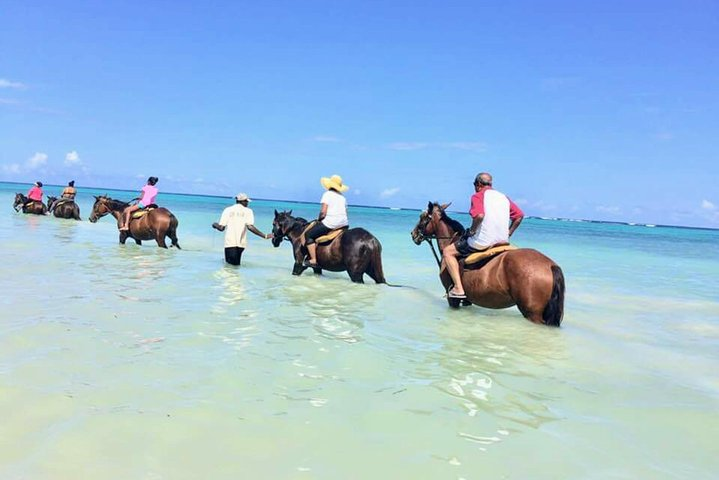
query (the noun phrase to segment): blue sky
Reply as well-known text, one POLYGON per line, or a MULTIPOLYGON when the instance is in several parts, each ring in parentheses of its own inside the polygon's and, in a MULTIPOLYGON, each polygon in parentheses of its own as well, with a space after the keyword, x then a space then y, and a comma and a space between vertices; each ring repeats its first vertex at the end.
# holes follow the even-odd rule
POLYGON ((77 2, 4 2, 0 19, 0 180, 57 183, 75 179, 79 185, 139 189, 148 175, 160 176, 161 191, 220 194, 244 191, 255 197, 317 201, 322 192, 318 177, 339 173, 352 188, 347 195, 351 203, 422 208, 428 200, 454 201, 453 209, 466 209, 475 174, 486 169, 495 176, 495 187, 511 196, 531 215, 719 227, 719 3, 706 1, 510 2, 415 1, 382 2, 77 2))

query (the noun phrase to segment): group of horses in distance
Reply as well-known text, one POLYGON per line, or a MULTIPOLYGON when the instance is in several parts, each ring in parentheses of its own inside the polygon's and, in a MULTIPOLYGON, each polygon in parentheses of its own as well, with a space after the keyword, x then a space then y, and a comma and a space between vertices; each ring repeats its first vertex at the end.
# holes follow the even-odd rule
MULTIPOLYGON (((464 262, 460 261, 462 280, 467 299, 446 298, 450 307, 455 309, 468 304, 493 309, 501 309, 517 306, 524 317, 535 323, 558 327, 561 323, 564 311, 565 281, 561 267, 539 251, 528 248, 519 248, 499 253, 480 262, 479 266, 464 269, 464 262)), ((293 260, 292 275, 300 275, 308 268, 319 274, 324 270, 335 272, 346 271, 352 282, 363 283, 365 274, 379 284, 387 284, 382 267, 382 246, 379 240, 364 228, 346 228, 326 243, 317 243, 317 267, 308 267, 303 264, 307 254, 304 235, 309 223, 305 218, 292 216, 292 211, 275 212, 272 227, 272 245, 278 248, 285 239, 291 243, 293 260)), ((143 240, 155 240, 159 247, 167 248, 166 238, 170 239, 170 245, 180 249, 177 237, 178 220, 167 208, 151 205, 137 218, 132 218, 127 231, 120 231, 119 242, 124 245, 129 237, 140 246, 143 240)), ((460 238, 465 228, 446 214, 447 205, 429 202, 426 210, 421 212, 417 223, 411 232, 412 241, 418 245, 435 240, 440 251, 460 238)), ((79 208, 73 200, 57 204, 60 200, 48 196, 50 208, 39 202, 29 204, 26 196, 17 193, 13 206, 16 211, 42 215, 51 210, 56 217, 80 219, 79 208)), ((92 223, 109 214, 119 222, 128 203, 104 196, 96 196, 89 219, 92 223)), ((444 265, 435 254, 439 267, 439 278, 446 292, 452 287, 451 279, 444 265)))

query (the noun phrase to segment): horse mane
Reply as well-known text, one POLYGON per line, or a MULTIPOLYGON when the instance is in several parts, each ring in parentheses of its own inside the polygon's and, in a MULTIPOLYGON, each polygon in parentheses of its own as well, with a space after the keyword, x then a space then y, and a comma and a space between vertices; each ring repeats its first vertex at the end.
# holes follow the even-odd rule
POLYGON ((309 222, 305 218, 301 217, 294 217, 290 214, 287 212, 281 212, 294 221, 290 230, 291 231, 299 230, 304 229, 309 222))
POLYGON ((124 210, 129 204, 129 203, 114 199, 111 198, 106 196, 101 196, 103 197, 98 197, 104 199, 105 199, 106 203, 109 207, 111 210, 115 211, 120 210, 124 210))
POLYGON ((435 202, 434 205, 440 208, 442 214, 441 219, 451 228, 457 233, 462 234, 465 232, 465 227, 457 220, 453 219, 447 215, 445 210, 441 209, 440 205, 435 202))

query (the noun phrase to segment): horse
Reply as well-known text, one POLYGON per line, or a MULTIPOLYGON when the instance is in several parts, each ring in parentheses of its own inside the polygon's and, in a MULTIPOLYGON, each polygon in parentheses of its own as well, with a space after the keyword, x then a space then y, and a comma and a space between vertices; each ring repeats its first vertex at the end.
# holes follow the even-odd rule
POLYGON ((81 220, 79 207, 73 199, 66 199, 48 196, 48 208, 49 212, 53 213, 55 217, 60 218, 81 220))
MULTIPOLYGON (((316 274, 321 274, 323 269, 336 272, 347 271, 352 282, 357 283, 364 283, 363 277, 365 273, 378 284, 386 283, 382 267, 381 252, 382 248, 378 239, 365 229, 361 228, 346 229, 329 243, 317 244, 317 257, 318 267, 313 269, 316 274)), ((302 264, 307 254, 307 249, 304 243, 304 232, 309 223, 305 218, 291 216, 293 210, 281 212, 274 210, 272 245, 278 248, 285 238, 292 243, 294 260, 293 275, 300 275, 308 268, 302 264)))
MULTIPOLYGON (((141 245, 142 240, 155 240, 160 248, 167 248, 165 237, 170 237, 171 245, 181 249, 176 234, 178 220, 168 209, 160 207, 148 209, 140 218, 131 218, 128 231, 120 231, 119 242, 124 245, 128 237, 132 238, 137 245, 141 245)), ((119 222, 124 211, 129 205, 128 203, 112 199, 106 196, 95 196, 96 201, 93 206, 89 221, 95 223, 103 216, 110 214, 119 222)))
POLYGON ((28 198, 22 193, 16 193, 13 205, 13 207, 17 213, 22 209, 22 212, 26 214, 32 214, 43 215, 47 212, 47 208, 42 201, 33 201, 28 198))
MULTIPOLYGON (((468 303, 491 309, 502 309, 516 305, 524 317, 533 322, 559 327, 563 318, 564 308, 565 282, 562 270, 554 261, 536 250, 527 248, 520 248, 506 251, 479 262, 479 268, 465 267, 464 261, 460 261, 462 280, 468 303)), ((427 210, 421 213, 417 224, 411 232, 412 239, 416 245, 420 245, 423 241, 427 241, 435 252, 431 240, 436 238, 440 251, 459 239, 464 232, 464 228, 459 222, 448 217, 445 211, 448 206, 430 202, 427 210)), ((441 265, 435 253, 436 260, 440 266, 440 279, 446 291, 452 287, 452 281, 442 261, 441 265)), ((461 300, 447 297, 450 307, 456 308, 460 307, 461 300)))

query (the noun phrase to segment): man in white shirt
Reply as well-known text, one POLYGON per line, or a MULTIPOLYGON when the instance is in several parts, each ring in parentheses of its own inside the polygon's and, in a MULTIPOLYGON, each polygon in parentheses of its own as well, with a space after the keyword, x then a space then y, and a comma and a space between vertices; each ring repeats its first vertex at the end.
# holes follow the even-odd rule
POLYGON ((265 234, 258 230, 254 225, 254 215, 252 210, 248 206, 249 202, 251 201, 245 193, 240 193, 235 198, 236 204, 224 209, 220 221, 212 224, 213 228, 225 232, 224 250, 225 254, 225 261, 230 264, 240 266, 242 254, 247 245, 247 238, 246 234, 247 230, 262 238, 267 239, 271 239, 271 234, 265 234))
POLYGON ((465 257, 477 251, 485 250, 494 246, 508 243, 511 236, 523 220, 524 215, 521 209, 504 194, 492 188, 492 176, 485 171, 476 176, 474 183, 475 193, 471 198, 470 216, 474 219, 467 235, 446 247, 442 253, 442 257, 453 282, 453 286, 448 292, 448 297, 462 299, 466 297, 461 280, 459 264, 457 257, 465 257))

